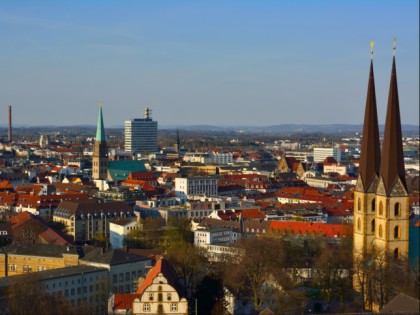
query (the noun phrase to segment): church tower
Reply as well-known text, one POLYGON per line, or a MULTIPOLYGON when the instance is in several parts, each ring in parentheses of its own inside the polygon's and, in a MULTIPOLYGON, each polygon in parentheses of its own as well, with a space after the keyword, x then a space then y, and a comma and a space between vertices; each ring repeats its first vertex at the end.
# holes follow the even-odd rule
POLYGON ((92 172, 92 176, 94 180, 107 180, 108 158, 108 151, 105 134, 103 121, 102 108, 102 101, 100 101, 100 107, 98 117, 96 137, 95 142, 92 161, 92 166, 93 170, 92 172))
POLYGON ((359 174, 354 195, 355 204, 354 209, 354 251, 355 255, 362 255, 372 252, 372 246, 375 235, 376 199, 376 193, 381 160, 380 153, 379 130, 378 126, 377 111, 373 64, 373 43, 371 43, 371 60, 365 111, 361 155, 359 169, 359 174))
POLYGON ((384 140, 382 152, 382 157, 377 190, 376 205, 377 209, 376 214, 377 230, 375 240, 375 247, 393 255, 397 259, 400 255, 408 257, 409 229, 409 200, 408 191, 405 178, 405 171, 403 153, 402 136, 400 114, 396 71, 395 58, 395 41, 388 101, 384 135, 384 140))

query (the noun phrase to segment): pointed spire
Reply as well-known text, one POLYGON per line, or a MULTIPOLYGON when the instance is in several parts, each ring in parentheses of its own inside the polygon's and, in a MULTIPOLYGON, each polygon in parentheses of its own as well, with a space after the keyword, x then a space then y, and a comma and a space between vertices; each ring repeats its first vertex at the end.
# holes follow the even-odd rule
POLYGON ((100 100, 100 107, 98 117, 97 128, 96 137, 96 141, 100 141, 102 142, 106 141, 105 136, 104 126, 103 122, 102 107, 102 100, 100 100))
MULTIPOLYGON (((380 172, 380 177, 383 181, 386 195, 390 195, 398 178, 399 178, 407 193, 407 188, 405 178, 405 172, 403 152, 401 122, 399 104, 397 81, 395 58, 395 54, 394 54, 392 68, 390 85, 388 103, 384 134, 384 139, 380 172)), ((395 53, 395 40, 394 42, 394 51, 395 53)))
MULTIPOLYGON (((370 68, 370 71, 368 83, 368 87, 365 112, 362 143, 361 156, 359 169, 359 173, 362 183, 363 191, 367 192, 372 182, 379 173, 380 165, 380 149, 379 132, 377 114, 376 98, 374 76, 373 63, 371 58, 370 68)), ((371 49, 371 57, 372 58, 373 53, 371 49)), ((373 48, 372 43, 370 48, 373 48)))

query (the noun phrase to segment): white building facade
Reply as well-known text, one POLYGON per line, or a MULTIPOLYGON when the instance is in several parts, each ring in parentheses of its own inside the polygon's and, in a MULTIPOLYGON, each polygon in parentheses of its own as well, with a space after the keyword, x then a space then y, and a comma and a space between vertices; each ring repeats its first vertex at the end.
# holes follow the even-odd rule
POLYGON ((317 147, 319 148, 314 148, 314 162, 319 163, 319 162, 323 162, 327 157, 332 157, 338 162, 342 161, 341 160, 341 149, 338 147, 323 148, 317 147))
POLYGON ((151 153, 158 152, 157 137, 158 124, 157 121, 153 121, 151 117, 151 110, 147 107, 144 112, 144 119, 134 119, 125 121, 125 125, 124 136, 125 138, 124 143, 125 151, 133 153, 140 153, 149 152, 151 153))
POLYGON ((110 221, 109 223, 110 237, 110 241, 112 248, 123 248, 124 246, 124 240, 127 236, 129 232, 139 228, 139 226, 136 218, 125 218, 118 220, 118 219, 110 221))
POLYGON ((196 177, 175 178, 175 190, 177 195, 180 196, 205 195, 208 196, 217 196, 217 176, 194 176, 196 177))

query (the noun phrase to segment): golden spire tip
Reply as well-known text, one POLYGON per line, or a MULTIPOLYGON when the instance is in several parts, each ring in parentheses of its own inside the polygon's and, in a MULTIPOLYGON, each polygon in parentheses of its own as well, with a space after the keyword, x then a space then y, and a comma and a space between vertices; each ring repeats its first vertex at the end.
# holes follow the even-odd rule
POLYGON ((375 45, 375 43, 376 42, 372 41, 370 43, 370 56, 372 60, 373 58, 374 51, 373 49, 375 45))

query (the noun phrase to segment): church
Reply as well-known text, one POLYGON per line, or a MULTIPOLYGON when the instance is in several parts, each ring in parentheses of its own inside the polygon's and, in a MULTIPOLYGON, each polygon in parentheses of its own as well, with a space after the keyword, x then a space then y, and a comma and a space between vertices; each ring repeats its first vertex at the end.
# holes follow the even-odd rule
MULTIPOLYGON (((394 51, 383 141, 382 152, 380 146, 373 64, 373 58, 371 58, 364 122, 362 145, 359 173, 354 195, 355 204, 354 209, 354 242, 353 251, 354 265, 365 256, 366 267, 377 264, 379 254, 383 255, 385 264, 399 259, 408 257, 409 241, 409 196, 405 176, 401 123, 396 70, 395 53, 395 41, 394 43, 394 51)), ((375 289, 375 283, 366 289, 361 281, 354 281, 354 288, 365 296, 375 289)), ((387 300, 382 301, 378 304, 370 298, 368 309, 379 310, 387 300)), ((370 283, 369 276, 365 272, 366 283, 370 283)), ((371 44, 371 56, 373 56, 373 45, 371 44)))

